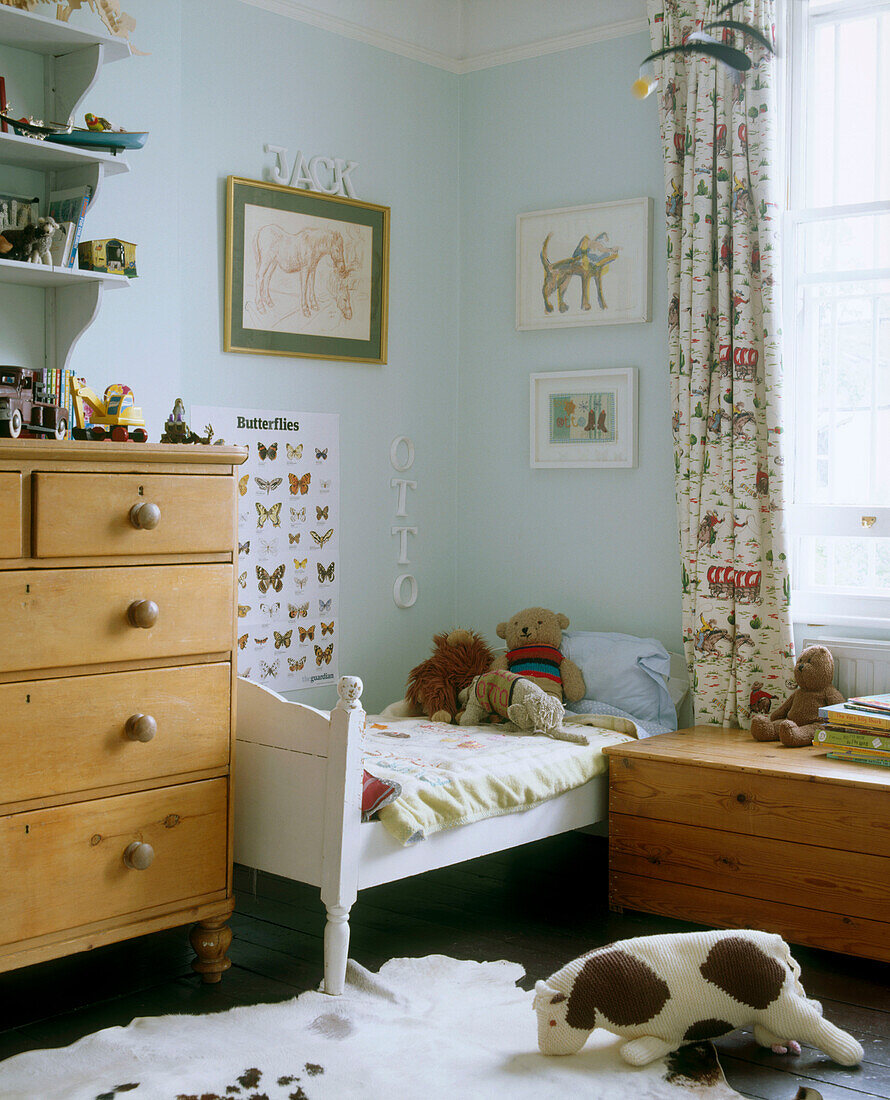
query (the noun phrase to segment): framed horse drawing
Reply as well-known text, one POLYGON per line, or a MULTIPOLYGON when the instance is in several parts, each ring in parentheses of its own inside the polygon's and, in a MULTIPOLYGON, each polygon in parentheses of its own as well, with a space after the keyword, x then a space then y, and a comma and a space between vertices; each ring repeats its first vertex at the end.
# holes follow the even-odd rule
POLYGON ((231 176, 227 188, 226 276, 224 350, 229 351, 386 363, 389 232, 389 208, 348 198, 231 176))

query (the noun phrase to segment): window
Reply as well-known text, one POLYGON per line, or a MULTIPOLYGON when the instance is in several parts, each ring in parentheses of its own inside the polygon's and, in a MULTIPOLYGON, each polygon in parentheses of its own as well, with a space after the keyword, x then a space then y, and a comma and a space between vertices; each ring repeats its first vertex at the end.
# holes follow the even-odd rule
POLYGON ((836 622, 890 617, 890 0, 792 0, 788 5, 789 76, 788 125, 789 206, 785 238, 786 347, 792 382, 788 392, 793 441, 786 449, 793 457, 791 528, 793 543, 793 613, 796 620, 836 622))

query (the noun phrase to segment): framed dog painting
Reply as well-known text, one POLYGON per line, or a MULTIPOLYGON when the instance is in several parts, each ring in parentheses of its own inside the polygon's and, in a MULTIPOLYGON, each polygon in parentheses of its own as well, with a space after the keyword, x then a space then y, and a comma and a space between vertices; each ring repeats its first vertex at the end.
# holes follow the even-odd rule
POLYGON ((386 363, 390 208, 348 198, 231 176, 227 188, 226 269, 224 343, 225 351, 386 363))
POLYGON ((650 244, 651 237, 652 199, 642 198, 520 214, 517 219, 516 328, 522 330, 559 327, 648 322, 651 315, 650 244))

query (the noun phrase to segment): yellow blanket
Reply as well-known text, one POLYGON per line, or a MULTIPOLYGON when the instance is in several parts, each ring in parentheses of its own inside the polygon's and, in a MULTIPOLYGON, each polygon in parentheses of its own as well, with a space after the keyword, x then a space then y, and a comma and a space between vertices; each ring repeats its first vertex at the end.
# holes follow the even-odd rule
POLYGON ((553 740, 539 735, 499 732, 492 726, 454 726, 418 718, 368 717, 364 737, 364 766, 373 776, 402 785, 401 796, 378 812, 379 821, 402 843, 411 843, 444 829, 502 814, 520 811, 581 785, 608 768, 602 747, 636 738, 636 727, 627 719, 603 715, 579 715, 566 717, 566 726, 587 735, 588 745, 553 740))

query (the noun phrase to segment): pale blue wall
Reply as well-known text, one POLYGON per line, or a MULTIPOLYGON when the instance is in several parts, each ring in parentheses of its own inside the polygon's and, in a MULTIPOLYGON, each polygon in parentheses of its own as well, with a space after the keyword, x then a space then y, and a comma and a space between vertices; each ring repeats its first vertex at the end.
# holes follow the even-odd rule
POLYGON ((633 101, 628 88, 649 45, 640 34, 466 75, 461 82, 461 359, 459 383, 458 617, 492 632, 498 622, 526 605, 541 604, 566 612, 576 629, 613 630, 659 638, 669 649, 679 649, 681 638, 679 570, 670 428, 667 346, 662 161, 655 101, 633 101), (654 198, 652 322, 641 324, 517 332, 515 328, 515 229, 517 213, 640 196, 654 198), (629 367, 639 368, 639 468, 630 470, 532 470, 529 464, 529 374, 544 371, 629 367))
MULTIPOLYGON (((662 192, 655 104, 635 104, 626 90, 646 45, 642 35, 459 77, 231 0, 125 0, 137 23, 133 44, 146 55, 106 67, 84 108, 152 133, 145 150, 131 155, 132 173, 108 181, 90 217, 90 236, 118 236, 138 242, 139 277, 128 290, 106 294, 101 314, 75 350, 74 365, 100 391, 115 379, 131 383, 157 437, 173 401, 339 413, 341 425, 341 672, 357 672, 367 681, 366 704, 373 710, 401 694, 408 669, 427 653, 433 633, 461 621, 493 634, 497 621, 529 602, 551 604, 571 614, 574 626, 654 634, 675 649, 679 640, 679 589, 668 416, 662 203, 655 201, 653 322, 646 325, 525 333, 514 331, 514 230, 516 212, 662 192), (358 196, 392 206, 389 363, 379 366, 222 353, 225 176, 263 177, 265 142, 355 160, 358 196), (640 368, 640 468, 632 471, 531 471, 528 466, 528 376, 532 371, 632 364, 640 368), (397 553, 389 442, 401 433, 414 439, 417 451, 408 521, 420 527, 410 554, 421 592, 415 609, 398 611, 391 598, 397 553)), ((27 357, 40 311, 32 294, 26 304, 31 320, 0 334, 0 353, 27 357)), ((300 692, 300 701, 330 706, 330 691, 300 692)), ((95 27, 95 18, 83 11, 73 21, 95 27)), ((14 293, 1 285, 5 317, 14 293)))
MULTIPOLYGON (((455 588, 453 523, 456 504, 453 464, 458 338, 458 77, 232 0, 125 1, 137 21, 133 44, 149 54, 107 67, 86 108, 152 132, 145 150, 131 155, 132 174, 111 180, 91 217, 90 234, 120 236, 138 242, 139 278, 129 292, 107 295, 99 318, 77 348, 76 364, 99 390, 117 377, 131 382, 157 434, 177 394, 189 404, 213 404, 339 413, 341 436, 341 673, 360 673, 367 685, 365 705, 376 709, 402 694, 407 672, 428 649, 433 632, 452 623, 455 588), (222 353, 225 181, 228 173, 259 179, 270 162, 263 143, 353 159, 359 166, 353 177, 359 198, 392 206, 388 364, 382 366, 222 353), (415 608, 399 612, 391 596, 399 545, 389 528, 399 522, 419 526, 409 554, 421 593, 415 608), (415 440, 417 492, 409 495, 408 520, 397 520, 388 448, 397 434, 415 440)), ((300 691, 300 702, 331 706, 330 689, 300 691)))

